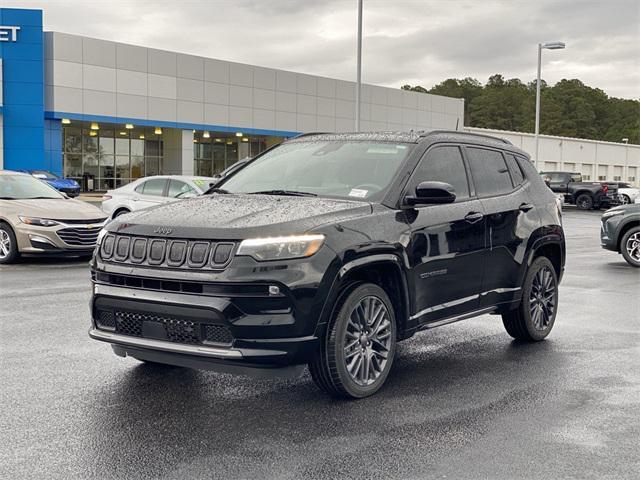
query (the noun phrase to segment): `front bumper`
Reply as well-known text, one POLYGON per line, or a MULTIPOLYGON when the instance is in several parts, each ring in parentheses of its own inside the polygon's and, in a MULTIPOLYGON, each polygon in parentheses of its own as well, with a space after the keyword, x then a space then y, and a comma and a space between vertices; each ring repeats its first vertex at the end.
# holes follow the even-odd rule
POLYGON ((94 250, 99 232, 104 225, 105 221, 99 223, 75 224, 62 224, 51 227, 45 227, 20 223, 14 226, 19 251, 24 254, 88 254, 94 250))
MULTIPOLYGON (((318 348, 318 337, 313 333, 300 336, 284 336, 289 333, 300 332, 292 308, 283 308, 283 302, 279 298, 215 296, 154 291, 95 283, 91 302, 92 326, 89 334, 92 339, 111 343, 118 354, 146 360, 231 373, 247 373, 272 376, 290 372, 285 367, 307 364, 318 348), (211 342, 207 332, 211 328, 225 331, 221 338, 218 334, 211 342)), ((247 290, 255 290, 255 285, 247 285, 247 290)))
POLYGON ((624 216, 622 215, 617 215, 602 219, 601 223, 600 238, 602 248, 613 251, 619 251, 618 246, 618 239, 619 225, 624 216))

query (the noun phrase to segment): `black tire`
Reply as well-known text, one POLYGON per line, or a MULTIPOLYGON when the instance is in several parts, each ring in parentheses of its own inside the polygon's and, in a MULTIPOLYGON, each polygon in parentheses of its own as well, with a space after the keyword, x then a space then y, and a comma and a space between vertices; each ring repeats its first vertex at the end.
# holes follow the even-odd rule
POLYGON ((628 230, 621 239, 620 250, 625 260, 633 267, 640 268, 640 226, 636 226, 628 230))
POLYGON ((377 392, 385 382, 393 363, 396 347, 396 321, 392 303, 383 289, 372 283, 351 284, 337 302, 327 328, 318 353, 309 366, 311 376, 318 387, 334 397, 355 399, 370 396, 377 392), (365 334, 356 339, 352 330, 356 326, 353 319, 367 317, 365 310, 361 308, 362 302, 371 302, 369 311, 374 310, 373 323, 366 322, 368 327, 361 322, 357 326, 363 328, 365 334), (347 365, 349 355, 357 366, 350 374, 347 365), (366 377, 360 379, 366 385, 359 384, 353 375, 366 377), (383 334, 386 342, 384 349, 379 340, 383 334), (386 312, 376 310, 382 305, 386 312), (369 336, 376 339, 368 341, 369 336), (376 318, 380 318, 376 327, 376 318), (348 337, 352 345, 347 344, 348 337))
POLYGON ((529 268, 523 285, 522 300, 516 309, 502 315, 503 324, 508 334, 517 340, 530 341, 540 341, 547 337, 554 325, 557 312, 558 300, 558 282, 555 270, 551 262, 545 257, 537 257, 529 268), (549 295, 536 286, 543 279, 543 284, 549 281, 553 291, 549 295))
POLYGON ((590 210, 594 207, 594 202, 592 196, 588 194, 582 194, 577 197, 576 202, 576 206, 581 210, 590 210))
POLYGON ((15 235, 11 227, 7 223, 0 222, 0 241, 3 245, 0 245, 0 264, 9 264, 15 262, 20 256, 15 235))

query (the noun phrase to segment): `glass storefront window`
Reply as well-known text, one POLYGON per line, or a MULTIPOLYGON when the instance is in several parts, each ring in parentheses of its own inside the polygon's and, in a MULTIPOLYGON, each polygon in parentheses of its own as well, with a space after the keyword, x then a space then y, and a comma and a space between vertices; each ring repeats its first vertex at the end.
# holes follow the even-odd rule
POLYGON ((81 129, 77 128, 69 128, 65 129, 65 133, 64 146, 65 152, 72 153, 82 153, 82 146, 81 129))
POLYGON ((64 173, 65 177, 71 177, 80 178, 82 175, 82 154, 76 154, 66 153, 64 156, 64 160, 65 168, 64 173))
POLYGON ((131 180, 136 179, 145 176, 144 165, 144 157, 140 155, 131 155, 131 180))
POLYGON ((118 187, 140 177, 162 173, 162 162, 163 142, 162 135, 156 135, 153 128, 145 127, 137 127, 133 129, 125 129, 124 125, 100 124, 100 130, 90 130, 90 122, 75 122, 70 127, 63 126, 64 170, 66 176, 75 179, 81 183, 83 191, 99 191, 118 187))
POLYGON ((158 157, 145 157, 145 176, 158 175, 160 172, 160 162, 158 157))
POLYGON ((113 155, 115 150, 114 147, 114 134, 113 130, 99 130, 99 151, 100 155, 113 155))

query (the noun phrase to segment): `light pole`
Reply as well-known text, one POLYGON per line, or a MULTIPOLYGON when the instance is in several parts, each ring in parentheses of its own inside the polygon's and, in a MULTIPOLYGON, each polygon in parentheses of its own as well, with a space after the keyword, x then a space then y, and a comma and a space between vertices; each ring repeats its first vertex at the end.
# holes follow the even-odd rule
POLYGON ((360 132, 360 115, 361 109, 360 105, 361 99, 361 65, 362 43, 362 22, 363 0, 358 0, 358 21, 357 44, 357 74, 356 91, 355 114, 355 131, 360 132))
POLYGON ((537 78, 536 87, 536 100, 535 123, 535 155, 534 164, 538 169, 539 151, 539 132, 540 110, 540 101, 541 79, 541 63, 542 49, 548 49, 552 50, 565 48, 565 43, 561 42, 549 42, 545 43, 539 43, 538 46, 537 78))

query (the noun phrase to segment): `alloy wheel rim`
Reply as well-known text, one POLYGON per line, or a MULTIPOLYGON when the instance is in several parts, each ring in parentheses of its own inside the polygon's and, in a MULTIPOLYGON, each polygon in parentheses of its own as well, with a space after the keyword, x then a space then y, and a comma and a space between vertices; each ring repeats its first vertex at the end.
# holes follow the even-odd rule
POLYGON ((624 205, 630 204, 630 199, 625 195, 623 195, 621 199, 621 203, 624 205))
POLYGON ((530 296, 530 315, 534 328, 539 331, 544 331, 548 326, 554 315, 556 307, 556 282, 550 269, 546 266, 537 271, 533 279, 530 296))
POLYGON ((392 338, 392 327, 388 310, 382 300, 374 296, 367 296, 362 299, 352 311, 348 320, 343 346, 345 367, 351 379, 360 386, 369 386, 376 382, 384 371, 389 359, 392 338))
POLYGON ((636 232, 627 239, 626 245, 626 249, 630 257, 634 260, 640 262, 640 232, 636 232))
POLYGON ((9 255, 11 248, 11 241, 9 236, 7 232, 3 230, 0 230, 0 258, 4 259, 9 255))

